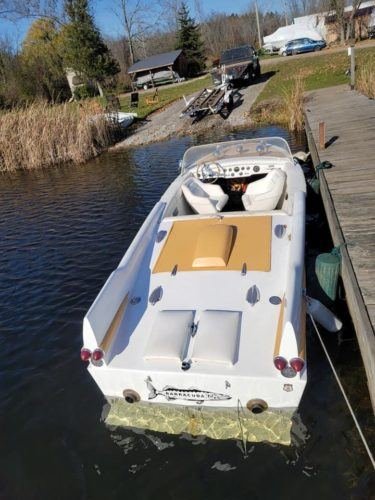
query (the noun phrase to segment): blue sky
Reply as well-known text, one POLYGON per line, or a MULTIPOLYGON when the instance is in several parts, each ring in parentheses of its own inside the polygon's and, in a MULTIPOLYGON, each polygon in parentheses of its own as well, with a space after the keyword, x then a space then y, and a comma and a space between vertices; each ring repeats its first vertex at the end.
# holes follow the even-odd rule
MULTIPOLYGON (((121 27, 118 20, 113 12, 113 6, 116 0, 93 0, 93 10, 96 23, 103 33, 108 36, 117 37, 121 32, 121 27)), ((205 14, 212 12, 239 13, 246 11, 253 4, 253 0, 200 0, 205 14)), ((0 38, 7 38, 15 48, 20 45, 26 33, 31 21, 27 20, 22 20, 18 22, 8 22, 0 19, 0 38)), ((258 0, 258 7, 263 10, 273 10, 282 11, 284 7, 284 0, 258 0)), ((190 7, 192 15, 195 16, 194 4, 194 0, 188 0, 187 2, 190 7)), ((151 0, 149 0, 150 7, 155 3, 151 0)))

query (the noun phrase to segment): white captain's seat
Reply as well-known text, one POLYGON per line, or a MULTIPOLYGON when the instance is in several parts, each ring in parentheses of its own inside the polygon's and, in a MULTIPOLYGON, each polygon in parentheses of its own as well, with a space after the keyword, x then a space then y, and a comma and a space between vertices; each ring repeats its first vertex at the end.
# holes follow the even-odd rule
POLYGON ((268 173, 266 177, 248 184, 245 194, 242 197, 242 202, 246 211, 267 211, 275 209, 279 201, 284 189, 286 178, 285 172, 280 169, 274 169, 268 173))
POLYGON ((228 201, 228 195, 223 192, 222 188, 218 185, 204 183, 194 177, 190 177, 181 186, 182 191, 186 200, 195 213, 200 214, 214 214, 221 211, 228 201))

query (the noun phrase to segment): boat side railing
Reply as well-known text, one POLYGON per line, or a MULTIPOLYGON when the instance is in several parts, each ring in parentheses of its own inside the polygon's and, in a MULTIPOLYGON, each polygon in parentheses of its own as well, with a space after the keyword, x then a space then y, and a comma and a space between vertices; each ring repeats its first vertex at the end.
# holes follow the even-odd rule
MULTIPOLYGON (((108 340, 108 332, 113 326, 113 321, 124 303, 125 298, 130 294, 138 273, 139 268, 151 243, 155 238, 160 221, 165 209, 165 203, 158 202, 148 216, 121 261, 117 269, 113 271, 104 285, 96 299, 85 316, 83 330, 84 346, 91 350, 101 346, 104 341, 108 350, 109 349, 108 340)), ((115 332, 111 337, 111 343, 115 338, 115 332)))
POLYGON ((289 254, 288 277, 286 287, 284 303, 283 324, 282 336, 280 346, 280 354, 287 359, 298 357, 300 349, 300 334, 303 329, 301 310, 303 298, 304 274, 304 258, 305 236, 305 194, 302 190, 294 193, 293 208, 292 226, 290 235, 291 239, 291 245, 289 254))

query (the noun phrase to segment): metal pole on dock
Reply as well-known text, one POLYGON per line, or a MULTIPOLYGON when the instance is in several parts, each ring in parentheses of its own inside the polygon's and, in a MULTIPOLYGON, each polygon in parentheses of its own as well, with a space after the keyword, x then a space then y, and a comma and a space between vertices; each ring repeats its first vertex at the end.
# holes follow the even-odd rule
POLYGON ((351 66, 350 70, 351 80, 350 86, 351 90, 354 90, 355 86, 355 46, 353 45, 351 45, 348 50, 349 54, 351 58, 351 66))

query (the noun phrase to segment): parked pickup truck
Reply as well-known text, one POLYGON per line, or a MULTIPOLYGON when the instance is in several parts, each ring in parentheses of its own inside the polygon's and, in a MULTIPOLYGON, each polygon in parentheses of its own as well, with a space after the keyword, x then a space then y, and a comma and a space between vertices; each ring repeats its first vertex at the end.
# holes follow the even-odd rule
POLYGON ((213 80, 215 84, 227 83, 231 82, 235 85, 240 85, 249 84, 256 78, 260 76, 261 70, 258 56, 254 48, 248 45, 238 47, 223 51, 220 58, 219 68, 218 68, 212 72, 213 80))

